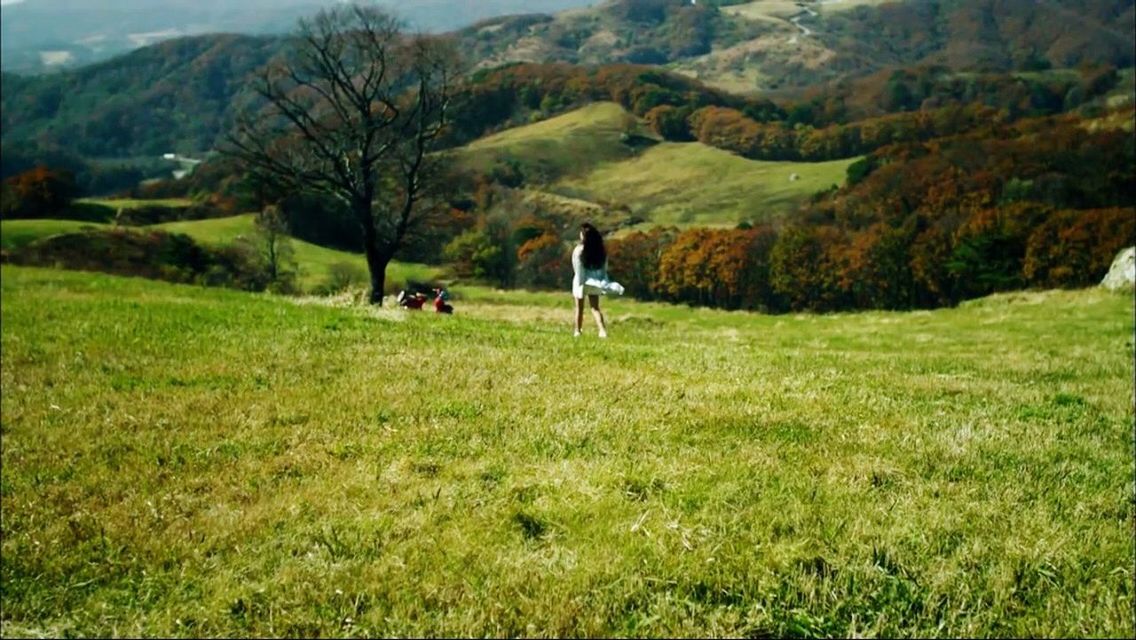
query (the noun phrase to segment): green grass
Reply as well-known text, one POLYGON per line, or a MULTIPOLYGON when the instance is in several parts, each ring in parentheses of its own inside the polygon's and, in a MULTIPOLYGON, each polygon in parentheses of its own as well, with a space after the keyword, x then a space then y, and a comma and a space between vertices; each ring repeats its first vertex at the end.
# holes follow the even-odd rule
MULTIPOLYGON (((294 239, 292 243, 296 262, 299 268, 299 284, 304 291, 325 283, 334 264, 338 263, 354 264, 364 275, 367 270, 365 258, 361 255, 331 249, 294 239)), ((225 245, 252 233, 254 226, 253 213, 230 217, 165 223, 139 229, 154 228, 173 233, 183 233, 204 244, 225 245)), ((110 228, 110 226, 70 220, 0 220, 0 247, 9 250, 21 247, 34 240, 64 233, 71 233, 87 228, 110 228)), ((387 283, 400 288, 408 280, 427 281, 440 277, 440 269, 426 265, 394 262, 387 269, 387 283)))
POLYGON ((681 223, 705 225, 733 225, 739 222, 765 220, 790 212, 815 193, 844 183, 847 166, 858 158, 817 163, 754 161, 699 143, 663 143, 648 150, 633 160, 601 165, 585 177, 563 181, 554 187, 567 194, 585 199, 601 197, 609 200, 631 203, 633 211, 657 223, 681 223), (799 180, 789 180, 793 174, 798 174, 799 180))
POLYGON ((630 158, 634 155, 634 150, 621 142, 620 137, 629 121, 636 130, 640 129, 634 117, 617 104, 609 102, 597 102, 562 115, 528 125, 517 127, 477 140, 462 149, 457 156, 466 165, 477 170, 486 171, 496 164, 509 159, 518 160, 529 182, 586 172, 601 162, 630 158))
POLYGON ((99 198, 81 198, 75 202, 106 207, 114 210, 121 209, 129 209, 152 206, 174 208, 184 208, 193 205, 193 200, 184 198, 154 199, 99 198))
POLYGON ((773 20, 780 21, 786 21, 790 18, 801 13, 802 9, 797 3, 785 0, 759 0, 749 3, 732 5, 722 8, 722 14, 754 20, 769 21, 773 20))
POLYGON ((1007 294, 936 312, 766 316, 607 300, 611 339, 570 338, 567 295, 462 290, 455 316, 355 307, 99 275, 4 266, 0 278, 0 379, 1 631, 4 636, 925 636, 1133 636, 1133 298, 1094 291, 1007 294))
MULTIPOLYGON (((308 290, 326 281, 332 266, 339 262, 353 264, 365 274, 367 270, 366 261, 363 255, 331 249, 293 238, 294 257, 299 267, 299 283, 302 289, 308 290)), ((202 243, 220 245, 231 243, 239 237, 251 235, 254 228, 254 214, 246 214, 232 217, 158 224, 153 227, 172 232, 183 233, 202 243)), ((392 262, 387 268, 387 281, 400 288, 409 279, 424 281, 433 280, 441 275, 438 268, 420 264, 392 262)))
POLYGON ((742 221, 762 220, 788 213, 819 191, 844 183, 846 167, 858 158, 819 163, 753 161, 700 143, 662 143, 634 150, 619 141, 628 113, 615 103, 600 102, 551 119, 505 131, 470 144, 459 153, 463 163, 483 171, 508 158, 517 159, 531 187, 546 189, 563 196, 610 205, 626 204, 653 224, 732 226, 742 221), (789 181, 794 173, 801 179, 789 181))
POLYGON ((36 240, 56 235, 72 233, 91 228, 105 229, 111 225, 74 220, 44 219, 32 219, 26 220, 18 219, 16 220, 0 220, 0 247, 6 250, 18 249, 36 240))
POLYGON ((673 71, 699 80, 715 88, 731 93, 741 95, 752 94, 770 83, 770 78, 763 73, 759 67, 754 66, 735 68, 731 65, 723 68, 713 64, 714 58, 709 56, 701 60, 688 64, 672 63, 667 67, 673 71))
POLYGON ((174 233, 181 233, 189 235, 199 242, 210 244, 227 244, 242 236, 246 236, 254 232, 254 214, 249 213, 230 217, 188 221, 181 221, 161 223, 152 227, 174 233))

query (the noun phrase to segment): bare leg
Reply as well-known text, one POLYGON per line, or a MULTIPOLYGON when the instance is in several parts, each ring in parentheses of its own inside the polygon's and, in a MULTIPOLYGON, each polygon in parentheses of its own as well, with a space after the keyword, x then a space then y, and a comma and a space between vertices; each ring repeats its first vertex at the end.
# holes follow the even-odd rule
POLYGON ((582 329, 584 306, 584 301, 581 297, 575 300, 575 326, 574 335, 579 336, 582 329))
POLYGON ((596 322, 599 332, 599 337, 606 338, 606 328, 604 318, 599 305, 599 295, 589 295, 588 300, 591 308, 592 314, 596 322))

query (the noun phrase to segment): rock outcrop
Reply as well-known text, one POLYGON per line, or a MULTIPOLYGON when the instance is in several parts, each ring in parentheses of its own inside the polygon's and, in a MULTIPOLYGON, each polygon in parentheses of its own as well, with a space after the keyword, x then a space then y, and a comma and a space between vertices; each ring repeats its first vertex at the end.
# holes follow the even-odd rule
POLYGON ((1136 247, 1130 247, 1120 251, 1114 260, 1108 273, 1101 282, 1101 286, 1113 291, 1132 290, 1136 285, 1136 247))

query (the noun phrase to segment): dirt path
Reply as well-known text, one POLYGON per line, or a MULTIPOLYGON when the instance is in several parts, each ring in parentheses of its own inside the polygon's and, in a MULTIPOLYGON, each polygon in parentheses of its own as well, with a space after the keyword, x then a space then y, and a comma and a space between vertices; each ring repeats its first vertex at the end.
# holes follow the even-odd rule
MULTIPOLYGON (((801 13, 789 18, 789 22, 800 31, 800 34, 792 36, 789 40, 789 44, 797 44, 800 37, 808 37, 814 34, 814 31, 800 23, 803 18, 817 18, 820 14, 807 5, 798 2, 798 6, 802 9, 801 13)), ((845 1, 843 0, 816 0, 816 4, 833 4, 845 1)))

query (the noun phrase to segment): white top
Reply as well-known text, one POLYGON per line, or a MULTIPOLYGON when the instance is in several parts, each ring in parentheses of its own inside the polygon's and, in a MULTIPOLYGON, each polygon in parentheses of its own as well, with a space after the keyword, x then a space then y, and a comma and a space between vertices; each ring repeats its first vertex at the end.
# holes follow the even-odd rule
POLYGON ((583 245, 577 245, 574 249, 572 255, 572 262, 574 273, 572 286, 573 296, 578 299, 582 299, 587 295, 603 295, 607 293, 603 283, 609 282, 606 270, 606 260, 603 267, 596 269, 584 267, 582 257, 583 245))

